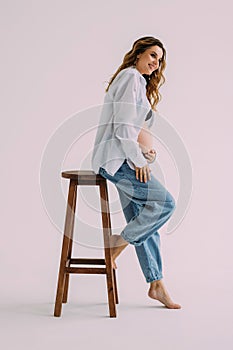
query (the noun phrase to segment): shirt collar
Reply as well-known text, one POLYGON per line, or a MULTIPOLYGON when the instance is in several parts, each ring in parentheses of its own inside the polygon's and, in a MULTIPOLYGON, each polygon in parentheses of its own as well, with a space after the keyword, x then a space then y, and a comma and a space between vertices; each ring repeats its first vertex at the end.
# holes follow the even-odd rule
POLYGON ((135 70, 140 77, 141 80, 143 85, 146 86, 147 82, 145 77, 141 74, 135 66, 131 66, 131 68, 135 70))

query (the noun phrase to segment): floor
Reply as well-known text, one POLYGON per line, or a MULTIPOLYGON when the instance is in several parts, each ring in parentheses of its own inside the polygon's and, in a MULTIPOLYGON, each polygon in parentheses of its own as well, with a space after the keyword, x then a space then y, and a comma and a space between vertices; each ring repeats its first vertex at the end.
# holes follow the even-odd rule
POLYGON ((1 311, 0 316, 1 342, 4 350, 17 348, 18 350, 37 349, 88 349, 112 349, 127 348, 140 349, 153 346, 159 350, 175 349, 184 350, 209 349, 213 350, 221 348, 225 350, 232 349, 232 303, 227 303, 231 296, 227 285, 216 284, 214 275, 208 274, 208 280, 204 277, 197 279, 184 278, 181 285, 176 283, 174 273, 168 269, 166 278, 164 281, 174 300, 182 304, 182 310, 169 310, 160 303, 148 298, 146 294, 148 285, 145 283, 138 266, 130 275, 128 269, 135 265, 133 249, 119 259, 117 275, 120 303, 117 308, 117 318, 109 318, 105 280, 105 276, 94 276, 80 275, 71 277, 69 299, 67 304, 63 305, 62 317, 58 318, 53 317, 56 279, 49 277, 46 285, 40 291, 40 298, 38 295, 39 281, 28 287, 28 291, 17 295, 6 295, 0 306, 1 311), (132 261, 132 265, 126 265, 126 261, 132 261))

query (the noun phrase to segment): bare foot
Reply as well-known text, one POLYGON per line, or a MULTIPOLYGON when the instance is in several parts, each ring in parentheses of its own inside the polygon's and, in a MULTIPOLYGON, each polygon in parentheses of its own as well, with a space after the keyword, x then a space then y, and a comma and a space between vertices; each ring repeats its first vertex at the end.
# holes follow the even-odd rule
POLYGON ((167 308, 174 309, 180 309, 181 307, 181 305, 174 303, 171 299, 163 284, 162 280, 158 280, 160 281, 153 281, 148 292, 148 296, 159 301, 164 304, 167 308))
POLYGON ((120 235, 113 235, 111 236, 110 237, 110 245, 111 249, 112 265, 115 270, 117 267, 115 260, 126 247, 129 243, 123 239, 120 235))

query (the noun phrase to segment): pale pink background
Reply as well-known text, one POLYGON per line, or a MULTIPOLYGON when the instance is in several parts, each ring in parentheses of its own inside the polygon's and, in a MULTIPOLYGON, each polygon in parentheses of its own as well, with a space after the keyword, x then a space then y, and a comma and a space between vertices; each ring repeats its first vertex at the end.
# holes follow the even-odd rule
MULTIPOLYGON (((161 350, 174 348, 181 350, 232 348, 232 250, 233 240, 231 224, 232 210, 232 64, 233 60, 232 39, 232 1, 218 1, 161 1, 151 0, 138 2, 134 0, 126 1, 27 1, 1 1, 1 153, 1 248, 0 262, 1 284, 0 292, 1 314, 1 343, 5 349, 35 349, 64 348, 75 349, 81 345, 86 349, 97 348, 108 349, 110 341, 112 349, 131 347, 137 349, 155 346, 161 350), (183 222, 172 235, 161 235, 165 282, 174 300, 182 304, 182 310, 168 310, 146 297, 147 287, 137 261, 133 246, 124 252, 118 263, 118 277, 120 300, 117 319, 108 319, 108 312, 105 279, 98 276, 75 276, 71 279, 70 298, 60 319, 52 318, 61 245, 61 235, 47 216, 41 201, 39 181, 40 163, 44 147, 53 132, 64 120, 78 111, 102 103, 104 94, 104 83, 120 64, 123 56, 138 37, 152 35, 163 41, 168 53, 166 75, 167 81, 161 90, 164 99, 159 106, 160 111, 169 119, 181 136, 189 152, 193 167, 193 193, 191 205, 183 222)), ((95 251, 76 246, 81 255, 93 255, 95 251)), ((177 191, 177 182, 170 179, 169 186, 173 193, 177 191)))

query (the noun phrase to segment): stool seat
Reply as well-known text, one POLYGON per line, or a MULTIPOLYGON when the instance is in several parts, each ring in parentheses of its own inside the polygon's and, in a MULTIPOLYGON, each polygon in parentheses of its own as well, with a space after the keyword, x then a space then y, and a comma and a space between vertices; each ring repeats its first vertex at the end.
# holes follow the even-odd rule
POLYGON ((72 170, 68 171, 65 171, 61 173, 62 178, 66 178, 78 181, 78 184, 82 184, 86 183, 88 185, 98 185, 100 181, 104 181, 107 179, 103 178, 100 174, 95 174, 95 172, 91 170, 72 170))
POLYGON ((95 174, 95 172, 91 170, 71 170, 60 173, 62 177, 70 180, 67 203, 63 240, 60 263, 57 287, 57 291, 54 312, 54 316, 58 317, 61 315, 62 303, 66 303, 68 298, 69 276, 71 274, 93 274, 106 275, 109 309, 110 317, 116 317, 116 304, 119 303, 118 298, 116 277, 116 273, 112 266, 111 256, 110 237, 112 234, 110 213, 108 195, 107 180, 99 174, 95 174), (94 258, 74 258, 72 255, 73 235, 76 206, 77 196, 77 187, 81 185, 85 185, 98 186, 99 188, 103 232, 104 244, 104 259, 94 258), (102 267, 84 267, 85 264, 94 265, 105 265, 102 267), (83 265, 80 267, 75 267, 70 265, 83 265))

